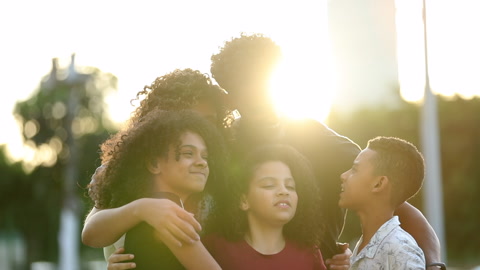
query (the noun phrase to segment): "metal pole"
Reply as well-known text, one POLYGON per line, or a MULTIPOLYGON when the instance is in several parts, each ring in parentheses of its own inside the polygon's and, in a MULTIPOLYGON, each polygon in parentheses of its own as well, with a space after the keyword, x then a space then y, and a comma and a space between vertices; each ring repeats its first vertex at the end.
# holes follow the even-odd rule
POLYGON ((425 61, 425 85, 424 102, 421 113, 421 138, 424 156, 426 164, 426 175, 423 187, 424 203, 426 216, 437 235, 440 241, 441 245, 442 261, 446 262, 446 245, 444 227, 444 217, 443 196, 441 167, 440 146, 438 122, 437 101, 436 97, 432 92, 430 87, 428 63, 427 29, 426 10, 426 0, 423 0, 424 45, 425 61))
POLYGON ((68 78, 66 80, 70 87, 69 97, 67 107, 67 135, 68 133, 67 143, 70 153, 65 170, 64 194, 63 205, 61 213, 61 221, 59 236, 60 253, 58 270, 76 270, 80 269, 79 250, 79 218, 77 213, 79 208, 75 190, 75 184, 78 178, 78 171, 77 167, 78 161, 78 151, 72 129, 72 124, 75 117, 79 101, 78 92, 78 75, 75 69, 74 55, 72 55, 68 78))

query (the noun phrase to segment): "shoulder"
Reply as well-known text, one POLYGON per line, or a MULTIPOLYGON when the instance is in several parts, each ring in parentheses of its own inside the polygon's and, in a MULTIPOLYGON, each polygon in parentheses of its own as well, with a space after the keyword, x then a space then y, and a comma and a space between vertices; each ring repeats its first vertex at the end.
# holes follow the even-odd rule
POLYGON ((382 245, 384 249, 389 249, 384 251, 390 256, 389 261, 398 266, 395 269, 425 269, 425 258, 424 254, 422 250, 418 245, 412 236, 400 227, 396 227, 391 233, 385 240, 382 245))
POLYGON ((293 261, 297 264, 300 269, 309 269, 322 270, 326 269, 320 249, 316 248, 312 248, 304 247, 299 245, 294 242, 287 240, 286 246, 283 252, 277 254, 287 259, 287 261, 293 261))
POLYGON ((309 136, 315 138, 320 142, 324 141, 329 142, 336 142, 337 144, 341 144, 350 145, 356 149, 361 149, 357 144, 347 137, 338 133, 329 127, 325 124, 318 121, 314 119, 307 118, 303 119, 295 119, 285 118, 283 122, 284 127, 287 133, 292 134, 297 134, 303 137, 309 136))
POLYGON ((212 233, 204 236, 201 239, 202 242, 209 251, 214 252, 223 252, 229 250, 238 250, 244 248, 244 241, 230 241, 221 235, 216 233, 212 233))

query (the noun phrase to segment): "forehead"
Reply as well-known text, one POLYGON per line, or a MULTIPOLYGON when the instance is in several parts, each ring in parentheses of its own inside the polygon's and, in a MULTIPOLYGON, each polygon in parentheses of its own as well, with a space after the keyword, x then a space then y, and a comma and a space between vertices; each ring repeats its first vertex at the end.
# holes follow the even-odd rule
POLYGON ((289 167, 284 163, 280 161, 268 161, 261 163, 254 171, 253 176, 256 180, 256 178, 269 177, 279 177, 277 178, 291 177, 291 172, 289 167))
POLYGON ((360 152, 355 160, 354 164, 360 164, 371 163, 373 159, 377 154, 375 151, 368 148, 366 148, 360 152))
POLYGON ((205 143, 203 139, 199 134, 190 131, 186 131, 180 135, 180 138, 181 146, 191 146, 202 149, 205 148, 206 148, 205 143))

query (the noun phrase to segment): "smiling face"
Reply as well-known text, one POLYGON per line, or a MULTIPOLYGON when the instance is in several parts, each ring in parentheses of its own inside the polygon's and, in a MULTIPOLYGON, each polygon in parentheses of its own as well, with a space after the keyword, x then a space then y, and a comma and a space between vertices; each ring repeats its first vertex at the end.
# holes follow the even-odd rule
POLYGON ((373 163, 373 159, 377 153, 370 149, 366 148, 358 155, 353 164, 352 168, 345 172, 341 175, 342 185, 342 190, 340 194, 339 206, 342 208, 346 208, 354 210, 362 209, 370 199, 370 194, 379 176, 375 172, 375 168, 373 163))
POLYGON ((193 193, 201 192, 204 188, 209 174, 209 169, 207 161, 208 154, 206 145, 203 139, 198 134, 187 131, 181 135, 180 139, 181 143, 178 147, 171 145, 170 146, 167 158, 158 158, 155 165, 150 170, 155 176, 155 181, 156 191, 169 192, 174 193, 184 200, 193 193))
POLYGON ((282 162, 278 161, 269 161, 262 164, 255 170, 249 186, 247 194, 245 194, 241 203, 241 209, 247 213, 247 217, 250 223, 254 222, 257 223, 268 224, 277 226, 286 224, 294 217, 298 201, 298 197, 295 188, 295 181, 288 166, 282 162))

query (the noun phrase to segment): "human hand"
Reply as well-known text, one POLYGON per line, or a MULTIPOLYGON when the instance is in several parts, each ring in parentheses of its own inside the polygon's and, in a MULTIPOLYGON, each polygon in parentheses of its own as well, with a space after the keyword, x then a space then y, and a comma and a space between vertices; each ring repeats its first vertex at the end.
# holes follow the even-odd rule
POLYGON ((337 243, 338 249, 340 253, 335 255, 331 258, 326 260, 327 267, 332 270, 335 269, 339 269, 348 270, 350 266, 350 258, 352 254, 352 252, 349 248, 349 244, 347 243, 337 243))
POLYGON ((107 269, 110 270, 115 270, 132 269, 136 268, 136 264, 132 262, 125 262, 123 261, 131 260, 134 258, 134 254, 123 254, 124 251, 125 253, 125 248, 118 248, 115 252, 110 255, 108 259, 107 269))
POLYGON ((170 243, 171 245, 182 246, 182 243, 192 243, 199 240, 200 238, 197 232, 201 230, 201 226, 191 213, 188 212, 173 202, 167 199, 142 199, 142 202, 139 204, 138 211, 140 218, 146 222, 156 230, 156 236, 162 241, 166 243, 170 243))

